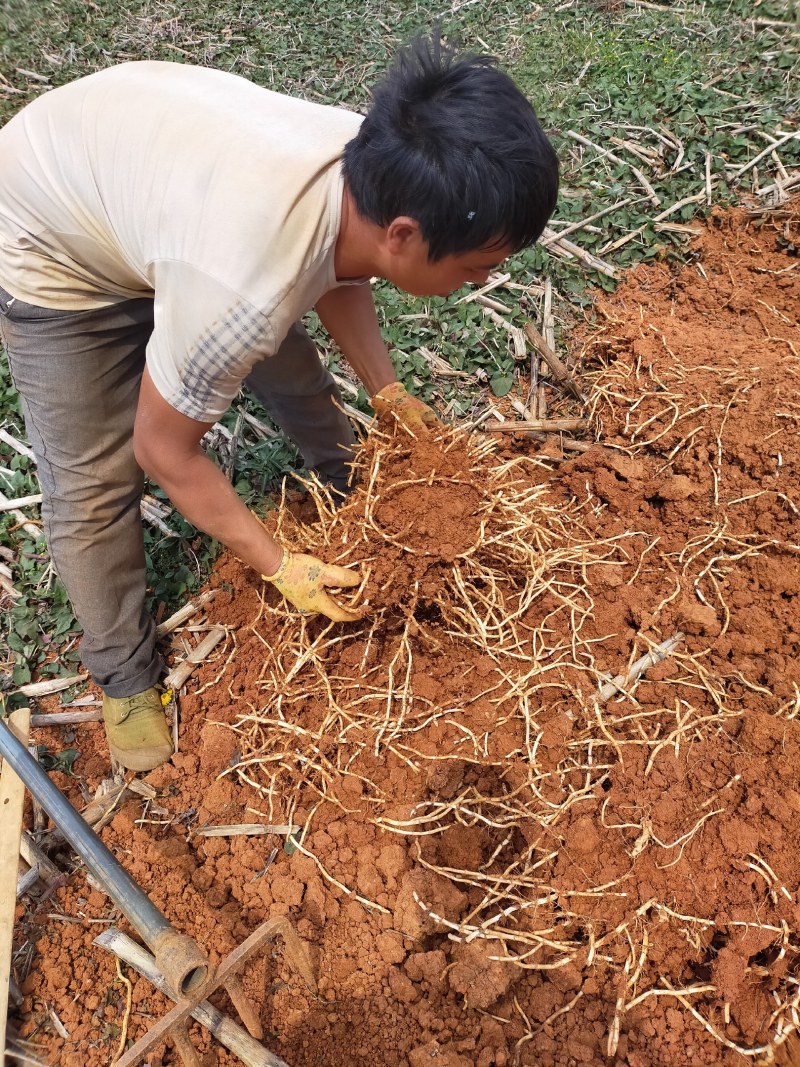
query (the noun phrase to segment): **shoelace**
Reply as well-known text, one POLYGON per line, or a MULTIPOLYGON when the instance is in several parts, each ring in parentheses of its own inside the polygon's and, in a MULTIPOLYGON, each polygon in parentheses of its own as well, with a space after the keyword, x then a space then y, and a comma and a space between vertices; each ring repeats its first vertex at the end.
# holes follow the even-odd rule
POLYGON ((139 710, 149 710, 149 702, 142 700, 140 696, 134 696, 126 698, 122 713, 119 719, 120 724, 126 721, 133 714, 139 710))

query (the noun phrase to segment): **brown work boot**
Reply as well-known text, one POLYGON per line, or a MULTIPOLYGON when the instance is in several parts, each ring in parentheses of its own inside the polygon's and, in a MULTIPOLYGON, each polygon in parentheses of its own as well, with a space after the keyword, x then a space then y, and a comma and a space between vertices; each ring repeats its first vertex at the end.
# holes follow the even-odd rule
POLYGON ((154 686, 130 697, 113 698, 103 694, 103 714, 110 751, 117 761, 130 770, 139 771, 151 770, 168 760, 173 753, 172 739, 165 716, 159 691, 154 686))

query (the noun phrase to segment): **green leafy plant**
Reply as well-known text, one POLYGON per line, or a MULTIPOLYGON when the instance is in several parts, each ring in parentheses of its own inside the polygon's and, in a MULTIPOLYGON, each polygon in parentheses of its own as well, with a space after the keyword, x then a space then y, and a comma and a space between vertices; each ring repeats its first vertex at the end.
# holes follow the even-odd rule
POLYGON ((46 771, 59 771, 68 775, 74 775, 73 765, 80 752, 76 749, 69 748, 57 753, 52 752, 46 745, 37 745, 37 760, 46 771))

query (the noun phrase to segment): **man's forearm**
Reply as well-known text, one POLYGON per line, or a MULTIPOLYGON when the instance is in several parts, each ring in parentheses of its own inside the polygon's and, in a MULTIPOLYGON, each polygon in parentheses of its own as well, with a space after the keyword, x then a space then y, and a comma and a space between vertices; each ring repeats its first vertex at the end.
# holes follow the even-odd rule
POLYGON ((352 368, 364 385, 371 397, 387 385, 398 379, 381 334, 370 288, 366 285, 340 287, 326 293, 316 304, 316 310, 325 329, 336 343, 352 368))
POLYGON ((167 494, 178 510, 198 528, 220 541, 246 563, 265 575, 273 575, 281 563, 282 551, 238 496, 219 468, 201 451, 200 440, 211 424, 194 420, 180 413, 161 397, 146 367, 142 377, 134 431, 134 454, 139 465, 167 494))
POLYGON ((146 472, 156 480, 178 510, 188 521, 226 546, 239 558, 259 573, 273 575, 281 563, 283 551, 242 501, 216 464, 199 451, 180 466, 179 476, 174 475, 174 468, 153 470, 146 472))

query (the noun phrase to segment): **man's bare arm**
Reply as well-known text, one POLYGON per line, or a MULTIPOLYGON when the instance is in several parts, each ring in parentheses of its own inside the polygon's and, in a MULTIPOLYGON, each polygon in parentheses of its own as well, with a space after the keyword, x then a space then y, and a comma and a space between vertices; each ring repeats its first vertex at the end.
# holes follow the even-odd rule
POLYGON ((162 398, 146 369, 143 375, 134 430, 134 448, 137 461, 144 471, 163 489, 178 510, 195 526, 223 543, 243 561, 261 574, 274 575, 281 563, 283 551, 239 497, 220 469, 202 452, 199 442, 212 424, 196 421, 178 412, 162 398))
POLYGON ((316 302, 316 310, 325 329, 334 340, 370 395, 373 396, 387 385, 398 379, 380 331, 370 287, 366 285, 344 286, 331 290, 316 302))

